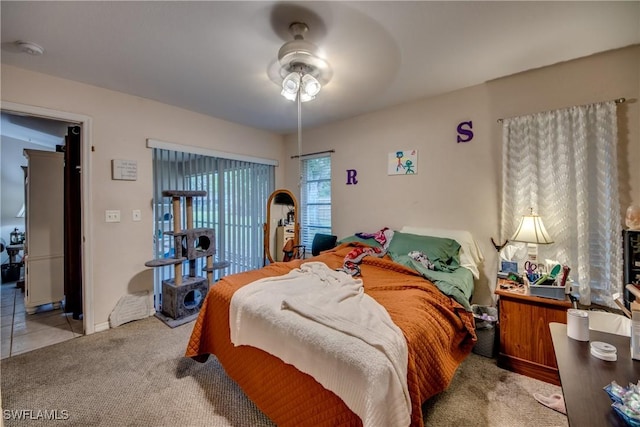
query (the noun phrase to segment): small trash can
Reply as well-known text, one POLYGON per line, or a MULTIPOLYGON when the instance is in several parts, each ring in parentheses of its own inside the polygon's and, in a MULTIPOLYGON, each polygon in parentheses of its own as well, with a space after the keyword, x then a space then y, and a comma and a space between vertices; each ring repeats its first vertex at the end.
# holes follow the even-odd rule
POLYGON ((9 263, 1 265, 1 282, 6 283, 18 281, 20 278, 20 274, 21 264, 17 263, 9 263))
POLYGON ((472 351, 475 353, 486 357, 493 358, 495 349, 496 337, 496 332, 498 320, 498 313, 497 308, 490 306, 483 306, 473 304, 472 308, 476 329, 477 341, 472 351))

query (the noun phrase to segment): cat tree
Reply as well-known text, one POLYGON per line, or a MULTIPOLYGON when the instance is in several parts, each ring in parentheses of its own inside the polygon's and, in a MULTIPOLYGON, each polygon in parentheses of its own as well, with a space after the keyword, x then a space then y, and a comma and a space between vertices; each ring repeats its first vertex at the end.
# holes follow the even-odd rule
POLYGON ((167 190, 162 192, 163 197, 171 197, 172 201, 173 225, 173 231, 168 231, 164 233, 173 237, 174 254, 172 258, 164 258, 156 259, 146 262, 144 266, 155 267, 174 266, 174 278, 162 281, 162 290, 161 313, 155 313, 158 317, 170 326, 175 326, 189 320, 197 315, 203 303, 213 278, 213 271, 229 266, 228 262, 213 263, 213 256, 215 252, 215 234, 212 228, 193 228, 193 198, 206 196, 206 191, 193 191, 167 190), (207 277, 196 276, 195 269, 196 258, 206 257, 206 265, 202 270, 206 272, 207 277), (182 198, 184 200, 186 229, 181 229, 182 198), (185 261, 189 261, 189 270, 187 274, 183 274, 183 265, 185 261))

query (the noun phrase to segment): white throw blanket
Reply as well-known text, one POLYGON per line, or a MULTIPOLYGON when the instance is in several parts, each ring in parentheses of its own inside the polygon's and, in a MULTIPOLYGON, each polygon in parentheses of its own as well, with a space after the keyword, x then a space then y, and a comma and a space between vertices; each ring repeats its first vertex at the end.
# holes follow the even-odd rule
POLYGON ((309 262, 283 276, 261 279, 237 290, 231 299, 230 314, 231 341, 237 346, 247 345, 262 349, 310 375, 323 386, 337 395, 362 421, 364 426, 406 426, 410 424, 411 403, 407 385, 407 367, 408 353, 406 341, 402 332, 393 322, 385 309, 363 291, 362 282, 342 272, 332 270, 320 262, 309 262))

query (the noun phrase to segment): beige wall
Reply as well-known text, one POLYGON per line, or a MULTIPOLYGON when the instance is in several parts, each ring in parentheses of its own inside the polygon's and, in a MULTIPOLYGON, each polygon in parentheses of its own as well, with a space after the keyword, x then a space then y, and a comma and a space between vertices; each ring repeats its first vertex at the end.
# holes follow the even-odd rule
MULTIPOLYGON (((283 143, 280 135, 253 129, 225 121, 145 99, 28 71, 2 64, 1 100, 73 113, 92 117, 93 130, 91 140, 95 150, 91 154, 92 231, 94 306, 94 324, 102 328, 119 299, 129 293, 152 289, 152 271, 143 265, 153 257, 152 185, 152 151, 145 146, 147 138, 234 153, 278 160, 282 165, 283 143), (136 160, 138 167, 138 179, 134 181, 115 181, 111 179, 111 159, 136 160), (104 223, 106 209, 121 210, 121 223, 104 223), (132 212, 135 208, 142 210, 142 222, 132 222, 132 212)), ((276 186, 283 182, 283 167, 277 167, 276 186)))
MULTIPOLYGON (((635 46, 507 77, 444 95, 406 104, 303 132, 303 153, 335 149, 332 159, 333 232, 340 237, 360 231, 374 231, 386 226, 396 229, 406 225, 466 229, 473 233, 485 255, 483 276, 476 286, 475 302, 491 303, 498 258, 489 238, 499 239, 501 176, 501 128, 496 119, 624 97, 632 101, 619 105, 620 129, 620 193, 623 211, 632 201, 640 205, 640 110, 637 102, 640 97, 640 46, 635 46), (388 176, 386 170, 387 154, 398 149, 418 149, 418 174, 414 176, 388 176), (456 143, 456 127, 461 121, 473 121, 474 138, 470 143, 456 143), (358 185, 346 185, 346 169, 357 169, 358 185)), ((295 135, 288 135, 287 140, 287 188, 297 189, 297 165, 288 156, 298 153, 295 135)))

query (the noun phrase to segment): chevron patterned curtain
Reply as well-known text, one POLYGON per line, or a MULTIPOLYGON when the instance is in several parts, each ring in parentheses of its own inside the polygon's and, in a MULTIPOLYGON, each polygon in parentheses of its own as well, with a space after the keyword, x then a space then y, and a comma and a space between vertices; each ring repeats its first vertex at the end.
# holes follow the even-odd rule
POLYGON ((503 155, 501 240, 511 238, 522 215, 527 214, 531 208, 541 217, 555 243, 548 245, 539 245, 539 259, 553 259, 571 267, 570 277, 579 285, 580 303, 588 305, 592 302, 615 307, 613 293, 622 292, 622 267, 621 222, 618 191, 617 160, 617 126, 616 105, 613 101, 546 112, 503 120, 503 155))

